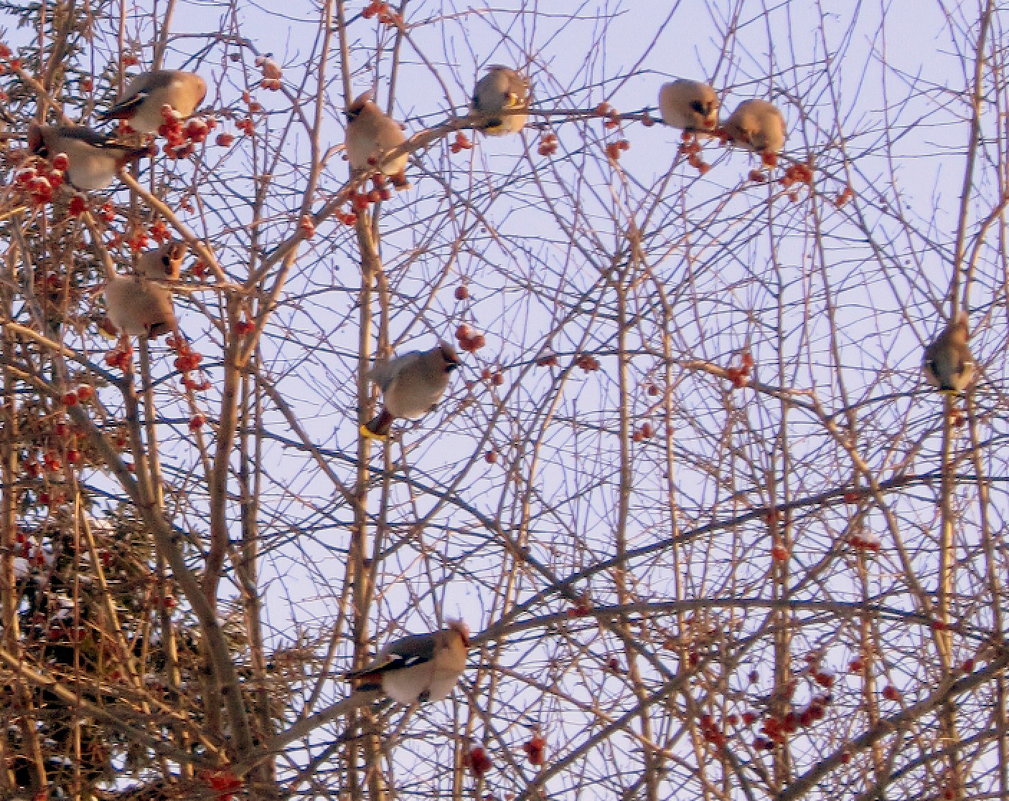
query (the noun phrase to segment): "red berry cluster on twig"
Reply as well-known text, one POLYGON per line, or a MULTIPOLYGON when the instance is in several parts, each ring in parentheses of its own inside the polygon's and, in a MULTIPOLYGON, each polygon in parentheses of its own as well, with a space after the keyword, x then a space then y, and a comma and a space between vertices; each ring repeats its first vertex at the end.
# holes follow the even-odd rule
POLYGON ((273 59, 266 57, 258 57, 255 62, 256 66, 260 66, 262 73, 262 79, 260 83, 260 87, 266 90, 273 91, 278 91, 281 87, 282 72, 280 67, 273 59))
POLYGON ((741 388, 747 385, 755 361, 749 351, 744 351, 741 355, 740 367, 730 367, 725 369, 725 377, 731 381, 733 388, 741 388))
POLYGON ((711 170, 711 165, 705 162, 699 155, 702 151, 702 147, 695 134, 689 131, 684 131, 682 135, 682 141, 678 147, 678 152, 685 157, 689 165, 697 170, 702 175, 711 170))
POLYGON ((377 17, 379 22, 386 25, 398 25, 401 21, 399 15, 390 8, 388 3, 374 0, 362 12, 362 17, 366 19, 377 17))
POLYGON ((486 342, 484 336, 469 325, 464 323, 459 325, 455 331, 455 335, 460 349, 468 352, 473 353, 485 346, 486 342))
POLYGON ((66 154, 60 153, 54 156, 50 162, 37 157, 30 166, 23 167, 16 172, 14 178, 14 186, 29 196, 34 205, 45 205, 52 201, 54 192, 63 184, 65 172, 69 165, 69 160, 66 154))

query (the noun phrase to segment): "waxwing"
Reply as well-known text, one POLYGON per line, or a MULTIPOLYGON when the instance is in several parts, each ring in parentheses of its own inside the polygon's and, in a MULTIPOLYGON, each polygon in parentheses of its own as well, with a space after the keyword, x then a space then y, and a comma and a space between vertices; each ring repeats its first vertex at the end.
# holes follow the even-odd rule
POLYGON ((75 187, 82 190, 95 190, 104 188, 111 184, 118 170, 127 162, 147 153, 147 147, 140 148, 118 142, 114 137, 104 135, 82 126, 41 126, 32 122, 28 132, 28 145, 31 152, 50 160, 59 153, 64 153, 68 159, 67 179, 75 187))
POLYGON ((176 241, 166 243, 159 248, 144 252, 138 260, 137 275, 118 275, 111 278, 106 285, 105 294, 108 318, 119 331, 121 335, 128 336, 134 335, 155 338, 174 329, 176 322, 170 290, 153 282, 160 280, 178 280, 182 261, 188 249, 185 243, 176 241))
POLYGON ((405 169, 409 154, 403 153, 383 163, 384 156, 406 142, 406 137, 399 123, 379 109, 372 99, 372 92, 368 91, 358 97, 347 110, 346 151, 352 170, 363 170, 369 173, 379 172, 391 177, 393 184, 399 187, 406 187, 405 169))
POLYGON ((725 134, 731 142, 764 155, 775 156, 783 148, 786 136, 785 121, 780 111, 771 103, 758 99, 751 99, 741 103, 729 117, 724 126, 725 134))
POLYGON ((384 406, 379 415, 360 428, 361 434, 369 438, 384 439, 388 434, 394 418, 418 419, 431 410, 437 403, 448 385, 450 373, 460 365, 459 356, 449 344, 441 341, 438 346, 428 351, 413 351, 387 361, 377 363, 369 373, 368 378, 377 384, 383 392, 384 406))
POLYGON ((469 630, 462 621, 448 621, 448 628, 432 633, 407 636, 388 644, 371 663, 360 669, 346 674, 346 678, 360 681, 355 688, 360 691, 380 690, 400 703, 410 704, 441 700, 449 695, 464 672, 469 644, 469 630))
POLYGON ((193 73, 177 70, 154 70, 139 75, 132 79, 116 104, 107 110, 98 112, 100 119, 126 119, 132 129, 141 133, 155 133, 165 122, 162 112, 162 105, 169 105, 184 118, 190 117, 206 96, 207 86, 203 78, 193 73))
POLYGON ((688 131, 712 132, 717 126, 718 122, 719 99, 713 88, 708 84, 693 80, 680 78, 674 81, 663 84, 659 91, 658 104, 663 121, 668 125, 688 131))
POLYGON ((477 82, 472 97, 471 109, 475 112, 489 116, 486 121, 478 126, 483 133, 491 135, 501 135, 518 132, 524 127, 528 119, 528 114, 520 113, 497 115, 501 111, 524 109, 528 107, 530 86, 528 80, 515 70, 499 65, 493 65, 488 68, 488 72, 477 82))
POLYGON ((967 344, 969 338, 967 313, 962 309, 953 321, 946 326, 937 339, 925 348, 923 360, 923 370, 927 381, 942 392, 950 394, 958 394, 970 383, 975 371, 975 362, 967 344))

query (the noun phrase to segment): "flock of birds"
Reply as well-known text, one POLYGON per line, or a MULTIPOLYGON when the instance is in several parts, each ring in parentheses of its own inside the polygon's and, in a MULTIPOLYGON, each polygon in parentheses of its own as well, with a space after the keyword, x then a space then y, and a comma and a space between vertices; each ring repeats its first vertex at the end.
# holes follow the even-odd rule
MULTIPOLYGON (((402 638, 387 645, 371 663, 347 675, 362 690, 379 690, 403 704, 446 698, 465 669, 469 635, 464 623, 450 620, 446 629, 402 638)), ((730 142, 760 154, 765 164, 773 164, 787 137, 784 117, 774 105, 761 99, 744 100, 719 127, 719 98, 710 84, 680 78, 661 86, 657 102, 664 123, 697 136, 722 135, 730 142)), ((155 337, 177 328, 170 290, 157 281, 178 279, 187 248, 184 242, 170 242, 140 255, 135 274, 110 277, 104 291, 109 319, 122 335, 155 337)), ((377 362, 368 376, 382 390, 383 406, 378 415, 360 428, 362 436, 385 440, 396 418, 419 419, 436 406, 460 360, 453 347, 440 341, 436 347, 377 362)), ((48 126, 32 123, 28 133, 29 150, 37 156, 53 160, 63 157, 68 182, 81 191, 108 187, 123 166, 149 150, 82 126, 48 126)), ((207 87, 200 75, 177 70, 155 70, 135 77, 112 108, 100 113, 100 118, 126 120, 134 132, 156 134, 170 114, 181 120, 190 117, 205 98, 207 87)), ((348 106, 345 147, 351 169, 364 177, 383 175, 399 188, 408 186, 405 174, 408 159, 407 138, 401 125, 377 106, 368 91, 348 106)), ((517 70, 495 65, 475 84, 471 105, 475 128, 492 136, 519 132, 527 124, 531 84, 517 70)), ((974 374, 974 362, 968 347, 967 313, 962 310, 924 351, 923 369, 928 381, 942 392, 955 394, 966 388, 974 374)))

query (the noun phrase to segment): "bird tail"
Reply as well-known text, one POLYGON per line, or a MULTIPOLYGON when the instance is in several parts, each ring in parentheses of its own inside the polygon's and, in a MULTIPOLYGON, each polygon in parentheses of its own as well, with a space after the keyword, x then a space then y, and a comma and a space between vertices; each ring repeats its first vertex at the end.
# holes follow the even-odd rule
POLYGON ((487 121, 486 123, 480 126, 479 130, 486 135, 498 136, 507 133, 502 120, 500 118, 496 118, 487 121))
POLYGON ((387 409, 383 408, 380 414, 361 427, 361 434, 367 437, 378 439, 384 439, 388 436, 394 417, 387 409))

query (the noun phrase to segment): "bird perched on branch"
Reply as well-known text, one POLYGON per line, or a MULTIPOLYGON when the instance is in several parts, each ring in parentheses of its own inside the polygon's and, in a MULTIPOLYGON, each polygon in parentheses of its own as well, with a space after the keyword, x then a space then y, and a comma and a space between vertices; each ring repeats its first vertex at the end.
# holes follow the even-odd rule
POLYGON ((409 186, 405 176, 408 153, 403 153, 387 161, 382 161, 388 154, 406 142, 406 137, 399 123, 379 109, 372 99, 373 93, 369 90, 355 99, 346 112, 348 121, 345 140, 347 156, 352 170, 363 170, 371 174, 379 172, 390 177, 393 184, 398 188, 405 188, 409 186))
POLYGON ((68 159, 67 178, 72 185, 81 190, 95 190, 107 187, 113 180, 117 172, 125 163, 148 153, 147 147, 140 148, 119 142, 113 137, 104 135, 83 126, 41 126, 32 122, 28 132, 28 145, 31 152, 50 160, 59 153, 64 153, 68 159))
POLYGON ((409 704, 441 700, 449 695, 464 671, 469 643, 469 630, 462 621, 448 621, 448 628, 432 633, 407 636, 388 644, 371 663, 360 669, 346 674, 345 678, 359 681, 355 690, 362 691, 380 690, 400 703, 409 704))
POLYGON ((712 132, 717 127, 718 121, 719 99, 713 88, 708 84, 693 80, 680 78, 674 81, 663 84, 659 91, 658 102, 662 119, 667 125, 689 131, 712 132))
POLYGON ((127 86, 119 100, 109 109, 97 113, 101 119, 126 119, 133 130, 142 133, 155 133, 165 122, 161 108, 167 104, 184 118, 190 117, 206 96, 207 86, 203 78, 194 73, 177 70, 155 70, 135 76, 127 86))
POLYGON ((758 153, 764 158, 765 163, 773 164, 776 156, 784 146, 786 136, 785 121, 779 109, 769 102, 758 99, 751 99, 743 102, 734 110, 724 125, 724 131, 729 141, 758 153))
POLYGON ((525 126, 529 115, 524 113, 499 114, 499 112, 523 109, 528 108, 530 87, 528 80, 515 70, 501 65, 493 65, 488 68, 488 72, 476 84, 472 97, 471 107, 474 112, 487 116, 487 121, 477 126, 483 133, 491 135, 503 135, 520 131, 525 126))
POLYGON ((437 403, 448 385, 450 373, 459 367, 460 361, 456 351, 447 343, 439 342, 438 346, 428 351, 413 351, 390 360, 377 363, 369 373, 368 378, 379 386, 383 393, 384 407, 378 415, 359 429, 363 436, 376 439, 385 439, 395 418, 418 419, 431 410, 437 403))
POLYGON ((969 337, 967 311, 960 310, 954 320, 949 323, 935 340, 925 348, 923 360, 923 369, 927 381, 943 393, 953 395, 958 394, 970 383, 975 371, 975 362, 967 344, 969 337))
POLYGON ((139 258, 136 275, 116 275, 109 280, 104 290, 108 317, 123 337, 135 335, 155 338, 172 330, 177 326, 170 290, 153 282, 160 280, 177 280, 180 274, 182 261, 189 249, 184 242, 175 241, 166 243, 158 248, 144 252, 139 258))

